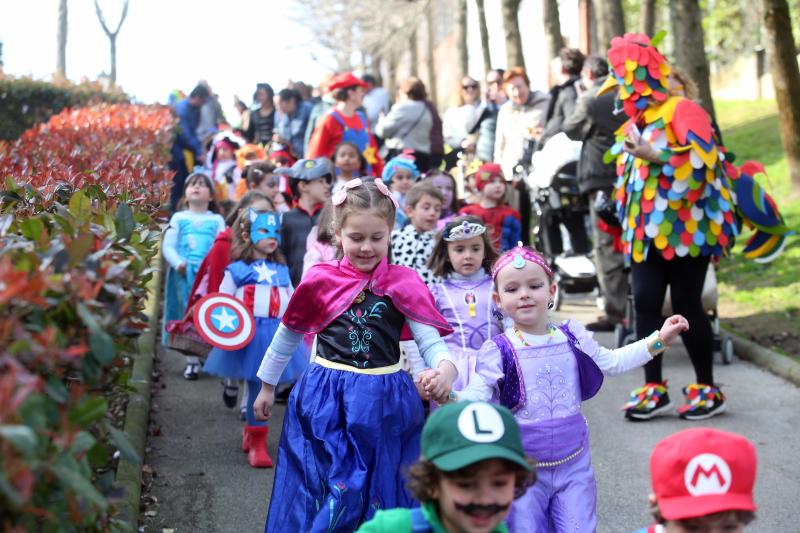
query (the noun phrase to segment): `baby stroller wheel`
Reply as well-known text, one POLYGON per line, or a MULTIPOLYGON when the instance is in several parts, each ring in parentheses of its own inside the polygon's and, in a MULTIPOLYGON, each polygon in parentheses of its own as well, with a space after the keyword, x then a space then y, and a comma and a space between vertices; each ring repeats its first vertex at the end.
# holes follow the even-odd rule
POLYGON ((625 339, 626 335, 625 326, 621 323, 617 323, 614 328, 614 344, 615 348, 621 348, 624 344, 625 339))
POLYGON ((723 364, 727 365, 731 364, 733 360, 734 350, 734 346, 732 338, 729 336, 725 336, 722 341, 720 353, 723 364))

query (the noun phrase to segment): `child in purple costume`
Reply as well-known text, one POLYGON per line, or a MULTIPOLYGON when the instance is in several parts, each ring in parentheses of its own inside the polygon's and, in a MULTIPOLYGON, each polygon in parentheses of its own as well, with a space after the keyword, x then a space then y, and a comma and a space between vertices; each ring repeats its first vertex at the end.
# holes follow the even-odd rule
POLYGON ((555 327, 548 317, 548 309, 552 309, 556 288, 548 260, 521 244, 499 257, 492 270, 495 287, 494 299, 499 307, 513 321, 514 325, 484 344, 478 356, 477 376, 470 388, 481 389, 485 399, 491 398, 512 410, 519 424, 525 452, 537 459, 537 483, 514 503, 508 522, 510 532, 567 532, 596 530, 596 484, 589 454, 588 426, 580 410, 581 402, 593 397, 602 385, 604 373, 613 376, 641 366, 663 351, 668 344, 689 326, 684 317, 675 314, 668 318, 661 329, 649 337, 619 349, 609 350, 600 346, 582 325, 571 319, 555 327))
MULTIPOLYGON (((453 333, 444 338, 454 363, 458 370, 458 377, 452 388, 459 400, 472 398, 466 390, 476 369, 479 350, 486 340, 503 331, 502 317, 492 299, 493 285, 489 271, 497 256, 492 244, 489 232, 480 218, 473 216, 461 216, 453 219, 445 225, 437 241, 428 264, 433 275, 445 280, 430 287, 437 308, 453 329, 453 333)), ((406 347, 406 353, 414 376, 427 369, 414 346, 406 347)))

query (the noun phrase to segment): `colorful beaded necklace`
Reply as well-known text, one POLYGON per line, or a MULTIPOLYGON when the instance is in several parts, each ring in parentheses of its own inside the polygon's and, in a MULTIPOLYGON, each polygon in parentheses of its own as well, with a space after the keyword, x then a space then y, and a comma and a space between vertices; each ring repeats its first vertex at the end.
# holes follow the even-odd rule
MULTIPOLYGON (((533 346, 525 340, 523 336, 521 331, 515 326, 513 328, 516 336, 520 341, 524 347, 528 347, 533 346)), ((551 322, 548 326, 548 334, 551 338, 555 336, 556 328, 551 322)))

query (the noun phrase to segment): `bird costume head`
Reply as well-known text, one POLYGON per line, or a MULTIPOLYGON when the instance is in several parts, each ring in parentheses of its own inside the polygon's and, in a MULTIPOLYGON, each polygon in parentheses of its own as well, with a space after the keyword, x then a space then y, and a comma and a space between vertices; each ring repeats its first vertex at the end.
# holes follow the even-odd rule
POLYGON ((663 38, 664 32, 660 32, 651 40, 647 35, 640 33, 627 33, 623 36, 612 39, 608 55, 610 70, 610 74, 599 90, 600 94, 619 86, 618 98, 626 115, 633 117, 646 108, 648 99, 663 103, 668 97, 670 67, 663 55, 657 50, 656 45, 663 38))

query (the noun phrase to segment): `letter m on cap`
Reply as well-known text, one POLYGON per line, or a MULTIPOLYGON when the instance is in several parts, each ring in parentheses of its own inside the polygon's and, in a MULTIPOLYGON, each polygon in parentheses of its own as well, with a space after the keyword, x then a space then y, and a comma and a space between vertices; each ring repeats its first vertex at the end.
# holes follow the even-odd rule
POLYGON ((732 481, 731 469, 725 460, 714 454, 700 454, 689 461, 684 472, 684 480, 687 491, 693 496, 698 496, 716 494, 723 494, 728 492, 732 481))

